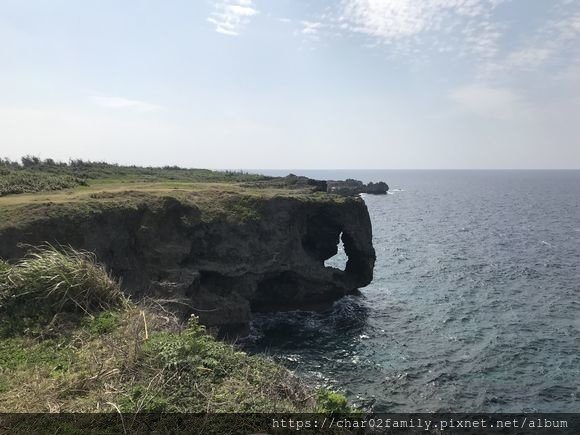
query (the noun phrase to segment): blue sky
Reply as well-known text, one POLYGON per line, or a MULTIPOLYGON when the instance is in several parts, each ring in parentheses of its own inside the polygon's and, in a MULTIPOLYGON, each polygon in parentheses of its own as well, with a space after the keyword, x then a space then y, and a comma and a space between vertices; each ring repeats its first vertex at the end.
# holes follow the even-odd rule
POLYGON ((0 0, 0 155, 16 158, 27 153, 60 159, 81 158, 150 165, 176 164, 190 167, 239 168, 580 168, 580 1, 560 0, 176 0, 171 2, 140 0, 79 2, 71 0, 0 0))

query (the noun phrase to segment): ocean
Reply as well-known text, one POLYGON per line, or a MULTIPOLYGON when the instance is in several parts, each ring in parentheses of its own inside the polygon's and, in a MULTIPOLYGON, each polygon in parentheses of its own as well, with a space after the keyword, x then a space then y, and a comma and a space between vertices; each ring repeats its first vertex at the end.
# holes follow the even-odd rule
MULTIPOLYGON (((252 325, 252 334, 246 345, 250 351, 268 354, 313 384, 329 386, 345 393, 351 402, 377 412, 579 412, 580 401, 580 171, 327 171, 293 170, 296 174, 322 179, 356 178, 366 182, 385 180, 391 189, 387 196, 364 196, 373 223, 373 238, 377 256, 373 282, 358 295, 345 297, 324 313, 292 312, 257 316, 252 325)), ((339 267, 345 260, 343 251, 327 263, 339 267)), ((273 175, 286 175, 289 171, 258 171, 273 175)))

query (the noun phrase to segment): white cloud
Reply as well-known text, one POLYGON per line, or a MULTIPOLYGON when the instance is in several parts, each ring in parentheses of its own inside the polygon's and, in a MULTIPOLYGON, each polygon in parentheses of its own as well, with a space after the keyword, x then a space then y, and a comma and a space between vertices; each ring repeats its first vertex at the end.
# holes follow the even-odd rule
POLYGON ((314 35, 318 34, 320 27, 321 29, 322 23, 319 22, 303 21, 300 23, 303 25, 302 34, 307 35, 314 35))
POLYGON ((511 14, 515 8, 526 6, 510 0, 336 0, 337 7, 331 17, 323 21, 323 26, 333 26, 344 34, 357 34, 366 36, 369 42, 366 46, 376 47, 382 46, 388 56, 409 59, 418 64, 424 64, 435 56, 455 57, 471 63, 475 81, 488 83, 508 83, 520 79, 516 74, 542 72, 559 68, 580 58, 580 2, 572 0, 556 0, 544 3, 541 21, 532 25, 507 20, 497 9, 501 5, 511 14))
POLYGON ((327 26, 323 23, 319 21, 311 21, 303 20, 299 23, 300 27, 294 31, 294 36, 299 36, 302 40, 302 48, 314 49, 314 46, 310 43, 318 43, 321 39, 322 36, 326 36, 327 26))
POLYGON ((152 112, 164 110, 164 107, 154 104, 142 101, 129 99, 120 97, 95 95, 89 97, 90 101, 99 106, 114 109, 125 109, 140 112, 152 112))
POLYGON ((450 93, 450 99, 458 104, 467 111, 481 117, 502 120, 512 120, 527 114, 529 110, 525 100, 518 93, 511 89, 507 88, 492 87, 485 85, 474 84, 456 89, 450 93))
POLYGON ((511 50, 506 50, 502 55, 490 60, 482 66, 480 76, 485 79, 505 78, 509 74, 538 71, 555 63, 560 65, 580 58, 580 10, 577 4, 565 1, 552 4, 546 14, 549 18, 535 31, 527 34, 522 43, 517 45, 511 50))
POLYGON ((379 0, 342 0, 341 6, 342 10, 338 20, 342 29, 367 35, 381 43, 391 47, 400 54, 413 54, 417 45, 432 45, 437 52, 449 51, 450 46, 460 54, 473 53, 479 56, 493 56, 497 50, 497 41, 501 35, 499 27, 490 21, 492 10, 505 0, 393 0, 389 1, 379 0))
POLYGON ((528 47, 512 53, 508 55, 508 64, 514 68, 523 69, 531 69, 535 68, 543 63, 553 54, 553 50, 547 47, 528 47))
POLYGON ((215 30, 219 33, 231 36, 238 36, 243 29, 248 23, 253 16, 259 13, 252 0, 220 0, 215 5, 215 10, 208 19, 206 20, 215 25, 215 30))

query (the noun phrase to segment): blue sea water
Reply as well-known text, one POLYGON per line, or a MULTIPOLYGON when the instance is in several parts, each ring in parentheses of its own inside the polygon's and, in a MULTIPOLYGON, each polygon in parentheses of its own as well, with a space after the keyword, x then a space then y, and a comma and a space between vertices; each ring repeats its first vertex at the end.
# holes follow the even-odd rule
MULTIPOLYGON (((311 381, 343 390, 352 401, 376 411, 403 412, 435 411, 502 412, 580 412, 580 171, 292 171, 296 173, 320 179, 358 178, 366 182, 384 180, 392 187, 389 196, 364 196, 372 219, 374 244, 377 256, 373 282, 357 296, 345 297, 324 313, 296 312, 257 316, 249 349, 268 354, 311 381)), ((340 254, 329 261, 339 266, 344 260, 340 254)), ((288 172, 260 171, 278 175, 288 172)))

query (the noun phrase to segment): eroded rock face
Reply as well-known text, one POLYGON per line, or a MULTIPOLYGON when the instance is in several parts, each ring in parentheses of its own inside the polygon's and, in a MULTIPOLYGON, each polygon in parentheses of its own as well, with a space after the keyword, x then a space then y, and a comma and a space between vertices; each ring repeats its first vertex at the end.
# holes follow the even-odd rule
POLYGON ((165 300, 172 308, 186 315, 192 313, 199 315, 202 322, 225 333, 238 333, 248 327, 252 311, 261 311, 315 308, 328 303, 369 284, 372 280, 375 257, 370 219, 364 202, 358 198, 346 198, 342 201, 305 201, 288 197, 277 197, 260 200, 256 205, 258 218, 239 222, 234 216, 204 221, 197 206, 169 197, 146 201, 133 208, 120 205, 82 216, 74 215, 42 219, 20 228, 8 228, 0 231, 0 257, 11 260, 21 257, 27 249, 19 243, 36 244, 46 242, 65 244, 95 252, 99 260, 121 279, 123 288, 135 298, 149 296, 165 300), (349 260, 344 271, 324 266, 324 261, 337 253, 340 234, 349 260))

